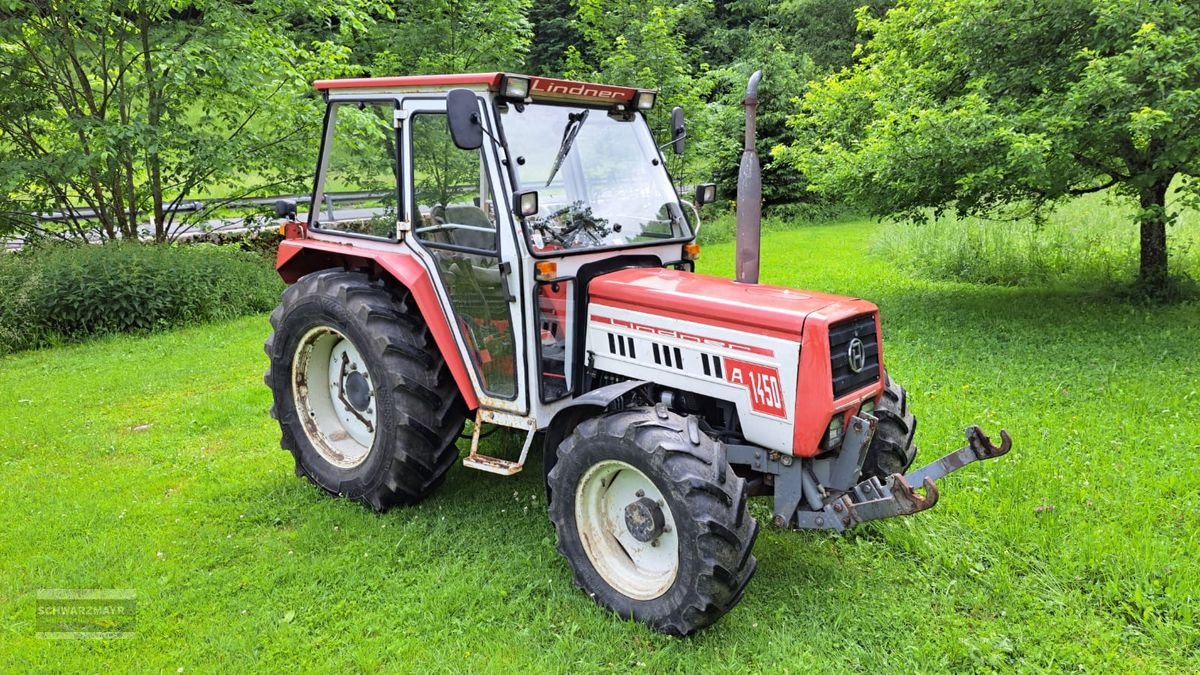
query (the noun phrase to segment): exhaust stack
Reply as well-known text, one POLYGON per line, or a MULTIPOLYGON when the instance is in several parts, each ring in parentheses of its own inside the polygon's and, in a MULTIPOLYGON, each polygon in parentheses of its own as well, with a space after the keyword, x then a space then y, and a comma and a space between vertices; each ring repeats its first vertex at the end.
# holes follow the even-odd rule
POLYGON ((746 95, 742 102, 746 115, 745 142, 739 171, 736 200, 736 278, 738 282, 756 284, 759 278, 761 222, 761 175, 759 159, 755 149, 756 137, 756 115, 758 87, 762 74, 760 70, 754 72, 749 80, 746 95))

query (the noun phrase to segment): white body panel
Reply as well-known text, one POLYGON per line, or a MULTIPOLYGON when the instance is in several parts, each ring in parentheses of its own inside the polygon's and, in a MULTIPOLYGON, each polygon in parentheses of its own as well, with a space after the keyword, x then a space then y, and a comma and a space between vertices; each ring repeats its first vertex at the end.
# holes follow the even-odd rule
POLYGON ((800 345, 796 342, 609 306, 594 301, 589 303, 586 345, 586 356, 593 359, 597 369, 735 403, 747 442, 788 454, 792 453, 798 365, 800 345), (769 372, 774 369, 774 382, 769 372))

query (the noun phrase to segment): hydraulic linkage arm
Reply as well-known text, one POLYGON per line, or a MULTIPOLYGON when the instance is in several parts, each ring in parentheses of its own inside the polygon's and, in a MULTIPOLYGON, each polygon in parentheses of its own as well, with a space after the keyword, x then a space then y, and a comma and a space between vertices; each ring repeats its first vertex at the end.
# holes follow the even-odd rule
POLYGON ((844 530, 867 521, 912 514, 932 507, 938 502, 939 494, 935 481, 971 463, 1005 455, 1011 448, 1011 439, 1006 431, 1001 430, 1001 445, 995 446, 977 425, 966 429, 967 445, 927 465, 906 474, 891 474, 884 481, 875 476, 859 482, 861 467, 875 430, 876 418, 863 414, 853 418, 840 452, 835 457, 805 460, 774 454, 748 445, 726 445, 729 461, 748 465, 752 468, 775 476, 774 525, 781 527, 844 530), (914 487, 923 489, 924 494, 918 493, 914 487))

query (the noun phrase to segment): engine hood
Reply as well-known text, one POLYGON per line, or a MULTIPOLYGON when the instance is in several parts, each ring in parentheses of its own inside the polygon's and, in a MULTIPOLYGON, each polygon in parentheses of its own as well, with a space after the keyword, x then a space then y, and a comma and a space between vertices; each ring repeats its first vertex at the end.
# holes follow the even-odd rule
POLYGON ((761 284, 743 284, 729 279, 660 268, 631 268, 602 275, 592 280, 588 288, 590 302, 664 316, 680 320, 726 327, 801 342, 805 322, 809 316, 818 313, 831 322, 842 318, 876 311, 875 305, 861 299, 761 284))

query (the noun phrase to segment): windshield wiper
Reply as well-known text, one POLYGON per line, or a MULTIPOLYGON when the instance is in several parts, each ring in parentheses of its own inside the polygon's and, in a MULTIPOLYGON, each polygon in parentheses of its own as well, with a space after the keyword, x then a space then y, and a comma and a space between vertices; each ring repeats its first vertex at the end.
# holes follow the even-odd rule
POLYGON ((569 151, 579 131, 587 117, 590 111, 586 109, 578 113, 569 113, 567 123, 564 129, 563 138, 557 155, 546 184, 548 188, 569 151))

